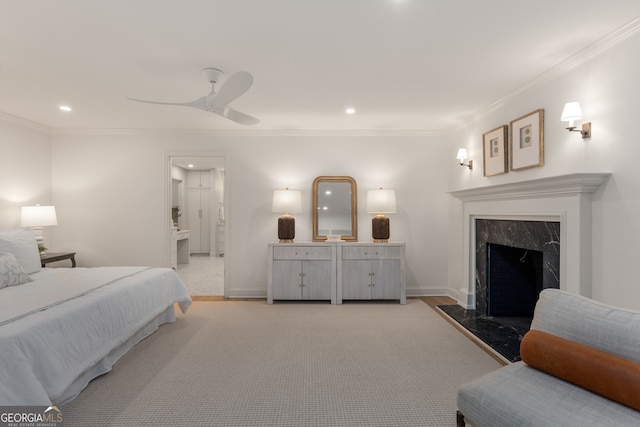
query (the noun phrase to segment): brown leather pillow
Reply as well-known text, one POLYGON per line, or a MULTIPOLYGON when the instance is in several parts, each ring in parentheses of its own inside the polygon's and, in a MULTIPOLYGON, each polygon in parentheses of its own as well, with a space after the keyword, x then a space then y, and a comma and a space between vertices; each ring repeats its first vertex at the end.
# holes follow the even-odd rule
POLYGON ((530 366, 605 397, 640 411, 640 363, 635 362, 609 353, 537 330, 531 330, 523 338, 520 349, 520 353, 523 361, 530 366))

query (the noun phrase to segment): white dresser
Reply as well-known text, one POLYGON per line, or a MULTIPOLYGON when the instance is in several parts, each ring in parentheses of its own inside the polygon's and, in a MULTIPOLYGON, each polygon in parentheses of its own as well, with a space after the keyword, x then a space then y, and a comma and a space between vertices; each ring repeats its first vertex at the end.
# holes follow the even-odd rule
POLYGON ((336 304, 336 246, 316 243, 298 244, 287 244, 273 243, 268 245, 268 270, 267 301, 270 305, 275 300, 328 300, 336 304))
POLYGON ((401 304, 406 304, 405 261, 405 243, 349 243, 341 245, 339 249, 339 257, 337 277, 337 303, 341 304, 343 300, 375 300, 390 299, 399 300, 401 304))
POLYGON ((322 243, 272 243, 268 245, 268 268, 267 301, 270 305, 275 300, 327 300, 334 304, 341 304, 343 300, 366 300, 389 299, 399 300, 401 304, 406 304, 405 266, 404 262, 405 243, 322 243))

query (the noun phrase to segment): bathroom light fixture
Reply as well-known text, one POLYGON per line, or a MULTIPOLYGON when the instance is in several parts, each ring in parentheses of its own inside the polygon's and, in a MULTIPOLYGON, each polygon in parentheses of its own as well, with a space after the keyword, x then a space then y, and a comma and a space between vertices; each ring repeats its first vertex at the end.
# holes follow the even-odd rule
POLYGON ((282 215, 278 220, 278 237, 280 243, 293 243, 295 235, 295 220, 290 214, 300 213, 302 209, 301 196, 301 192, 297 190, 290 190, 286 188, 283 190, 274 190, 273 195, 272 212, 277 213, 281 213, 282 215))
POLYGON ((581 129, 576 129, 574 122, 578 120, 582 119, 582 113, 580 103, 575 101, 566 103, 562 112, 561 121, 568 121, 569 123, 566 129, 573 132, 580 132, 583 139, 590 138, 591 136, 591 122, 583 123, 581 129))
POLYGON ((349 114, 350 115, 355 113, 355 109, 350 107, 345 110, 346 114, 349 114))
POLYGON ((466 148, 460 148, 458 151, 456 158, 458 159, 461 166, 467 166, 471 171, 473 168, 473 162, 474 161, 470 160, 465 165, 465 161, 468 157, 468 156, 466 148))
POLYGON ((68 112, 72 111, 71 107, 70 107, 66 105, 60 105, 59 108, 61 111, 68 112))
MULTIPOLYGON (((21 209, 21 227, 29 227, 33 229, 36 237, 36 241, 40 247, 44 247, 44 240, 42 232, 43 227, 57 225, 57 218, 55 208, 54 206, 43 206, 39 205, 33 206, 23 206, 21 209)), ((46 253, 44 249, 39 252, 43 255, 46 253)))
POLYGON ((386 213, 396 213, 396 199, 394 190, 380 188, 376 190, 368 190, 367 199, 367 213, 377 213, 376 217, 372 218, 372 238, 375 243, 387 243, 390 236, 390 227, 389 218, 384 215, 386 213))

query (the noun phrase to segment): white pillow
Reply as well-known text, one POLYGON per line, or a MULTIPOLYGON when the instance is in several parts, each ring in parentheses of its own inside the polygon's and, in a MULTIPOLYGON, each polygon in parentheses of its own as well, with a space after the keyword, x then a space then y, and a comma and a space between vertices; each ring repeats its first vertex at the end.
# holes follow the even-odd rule
POLYGON ((14 255, 10 253, 0 253, 0 289, 9 286, 14 286, 29 282, 32 280, 20 265, 14 255))
POLYGON ((34 231, 31 229, 20 229, 20 230, 0 232, 0 253, 4 252, 13 254, 26 273, 31 274, 41 271, 41 261, 34 231))

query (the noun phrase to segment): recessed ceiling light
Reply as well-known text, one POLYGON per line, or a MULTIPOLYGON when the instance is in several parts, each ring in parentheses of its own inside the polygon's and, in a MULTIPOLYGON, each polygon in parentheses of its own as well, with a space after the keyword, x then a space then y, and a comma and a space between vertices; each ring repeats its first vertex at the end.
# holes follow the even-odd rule
POLYGON ((189 167, 187 168, 194 168, 194 166, 195 165, 191 164, 186 165, 189 167))
POLYGON ((61 111, 70 112, 72 110, 71 107, 70 107, 66 105, 60 105, 59 108, 61 111))
POLYGON ((345 112, 347 113, 345 114, 353 114, 355 113, 355 109, 353 108, 347 108, 345 112))

